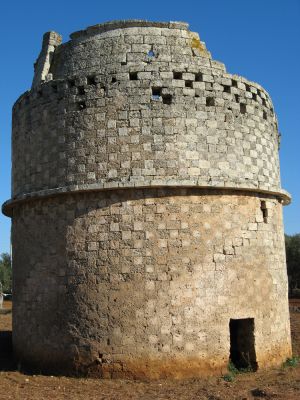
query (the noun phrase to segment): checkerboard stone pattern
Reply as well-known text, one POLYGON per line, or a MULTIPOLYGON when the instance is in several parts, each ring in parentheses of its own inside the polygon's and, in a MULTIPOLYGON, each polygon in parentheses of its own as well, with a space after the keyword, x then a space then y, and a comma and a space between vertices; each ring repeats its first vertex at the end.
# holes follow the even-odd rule
POLYGON ((158 378, 163 377, 192 377, 221 372, 227 366, 230 348, 229 319, 255 318, 255 351, 259 368, 280 364, 291 352, 282 212, 282 204, 288 202, 288 194, 281 189, 278 157, 279 139, 277 120, 270 97, 261 86, 242 77, 227 73, 224 64, 214 60, 197 34, 189 31, 187 23, 176 22, 164 23, 129 20, 100 24, 72 34, 69 42, 63 43, 60 35, 54 32, 45 33, 41 52, 36 62, 32 88, 19 98, 13 107, 12 170, 12 199, 4 204, 3 211, 12 217, 12 236, 14 279, 14 326, 13 339, 16 356, 23 362, 48 370, 67 372, 87 372, 104 377, 158 378))

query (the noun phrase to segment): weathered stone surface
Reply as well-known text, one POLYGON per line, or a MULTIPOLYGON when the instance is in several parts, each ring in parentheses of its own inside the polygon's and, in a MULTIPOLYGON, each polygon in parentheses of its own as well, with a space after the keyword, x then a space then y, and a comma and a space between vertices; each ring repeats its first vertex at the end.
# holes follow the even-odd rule
POLYGON ((14 346, 17 357, 40 368, 65 371, 86 370, 103 377, 189 377, 221 372, 228 362, 230 344, 229 319, 254 318, 255 352, 259 368, 278 364, 291 354, 282 214, 282 202, 289 202, 289 196, 280 188, 277 121, 270 98, 262 87, 241 77, 226 73, 224 65, 213 60, 197 34, 189 31, 186 23, 153 23, 145 21, 113 21, 72 34, 69 42, 60 45, 60 36, 54 33, 47 34, 35 73, 32 90, 21 96, 13 109, 13 180, 12 199, 4 205, 4 212, 12 216, 12 229, 14 284, 14 346))

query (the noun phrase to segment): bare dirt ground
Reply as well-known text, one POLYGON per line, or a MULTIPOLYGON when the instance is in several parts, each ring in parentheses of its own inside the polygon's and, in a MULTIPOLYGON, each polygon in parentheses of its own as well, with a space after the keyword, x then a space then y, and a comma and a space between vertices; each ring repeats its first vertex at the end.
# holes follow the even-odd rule
MULTIPOLYGON (((234 382, 225 382, 222 377, 218 377, 180 381, 165 380, 152 382, 144 382, 121 380, 111 380, 89 379, 32 375, 18 371, 11 358, 11 352, 8 345, 11 328, 11 303, 5 302, 5 306, 8 310, 6 314, 0 313, 0 400, 57 400, 66 399, 79 400, 83 399, 112 400, 163 400, 167 399, 178 400, 246 400, 254 399, 295 400, 300 400, 300 366, 294 367, 284 367, 267 371, 259 371, 255 373, 241 374, 235 377, 234 382)), ((291 319, 293 348, 294 354, 300 354, 300 300, 292 300, 291 305, 291 319)))

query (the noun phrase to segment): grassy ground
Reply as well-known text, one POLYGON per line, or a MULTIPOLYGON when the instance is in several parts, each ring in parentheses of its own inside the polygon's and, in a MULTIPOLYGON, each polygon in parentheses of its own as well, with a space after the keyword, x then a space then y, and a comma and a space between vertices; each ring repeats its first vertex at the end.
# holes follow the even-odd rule
MULTIPOLYGON (((179 381, 166 380, 151 382, 143 382, 119 380, 82 379, 74 378, 45 376, 41 375, 28 375, 17 371, 10 358, 9 351, 5 354, 4 344, 11 329, 11 312, 0 313, 0 400, 57 400, 65 399, 80 400, 94 399, 101 400, 133 400, 137 399, 150 400, 170 399, 175 400, 244 400, 256 399, 300 400, 300 366, 292 367, 284 367, 268 371, 259 371, 255 373, 242 374, 235 377, 233 382, 226 382, 220 377, 179 381)), ((291 302, 291 317, 293 348, 295 354, 300 354, 300 300, 291 302)), ((5 307, 9 310, 12 303, 5 302, 5 307)))

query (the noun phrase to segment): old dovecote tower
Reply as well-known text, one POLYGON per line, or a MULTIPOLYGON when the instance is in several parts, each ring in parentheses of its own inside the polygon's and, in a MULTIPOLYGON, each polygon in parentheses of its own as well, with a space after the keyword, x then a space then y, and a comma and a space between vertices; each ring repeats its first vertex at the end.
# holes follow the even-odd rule
POLYGON ((276 118, 270 98, 262 87, 239 76, 228 74, 223 64, 213 60, 197 33, 190 32, 186 23, 176 22, 164 23, 130 20, 100 24, 72 34, 70 41, 63 43, 56 32, 45 33, 41 52, 36 63, 32 88, 18 99, 13 108, 13 136, 12 199, 3 205, 4 214, 12 217, 12 235, 14 282, 13 346, 17 358, 38 368, 65 372, 87 370, 104 377, 189 377, 220 372, 231 359, 237 367, 250 366, 254 369, 280 364, 291 352, 282 210, 282 205, 289 203, 289 195, 281 189, 278 156, 279 137, 276 118))

